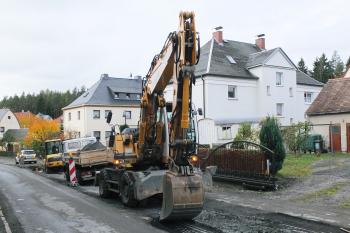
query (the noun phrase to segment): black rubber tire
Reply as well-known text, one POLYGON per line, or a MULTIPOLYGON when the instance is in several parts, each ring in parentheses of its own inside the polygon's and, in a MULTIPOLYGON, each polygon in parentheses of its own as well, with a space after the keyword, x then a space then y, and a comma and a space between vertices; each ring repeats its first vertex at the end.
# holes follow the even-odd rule
POLYGON ((77 180, 79 185, 84 185, 85 183, 85 182, 82 177, 81 175, 81 171, 79 167, 76 166, 76 174, 77 180))
POLYGON ((64 171, 66 182, 70 183, 70 181, 69 168, 70 167, 66 166, 64 167, 64 171))
POLYGON ((132 181, 130 175, 129 176, 128 172, 124 172, 121 178, 120 183, 119 189, 120 193, 120 198, 122 202, 125 206, 132 207, 136 207, 138 204, 138 200, 135 199, 133 182, 132 181))
POLYGON ((99 196, 103 198, 110 198, 112 195, 112 193, 108 188, 107 180, 109 179, 107 171, 103 169, 101 171, 99 175, 99 196))

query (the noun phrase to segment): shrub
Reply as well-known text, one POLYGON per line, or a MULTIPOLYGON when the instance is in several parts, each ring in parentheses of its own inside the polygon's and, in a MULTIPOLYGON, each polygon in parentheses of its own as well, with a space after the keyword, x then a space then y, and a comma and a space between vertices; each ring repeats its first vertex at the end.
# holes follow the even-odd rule
POLYGON ((284 159, 286 154, 285 149, 283 145, 283 140, 281 134, 281 133, 277 119, 273 117, 271 117, 267 116, 261 123, 261 128, 259 136, 261 144, 266 147, 275 152, 275 162, 271 167, 271 171, 274 175, 275 174, 282 168, 284 159))
POLYGON ((258 142, 258 131, 253 128, 251 124, 247 123, 243 123, 241 124, 240 124, 237 135, 235 136, 234 141, 241 141, 241 140, 254 142, 258 142))

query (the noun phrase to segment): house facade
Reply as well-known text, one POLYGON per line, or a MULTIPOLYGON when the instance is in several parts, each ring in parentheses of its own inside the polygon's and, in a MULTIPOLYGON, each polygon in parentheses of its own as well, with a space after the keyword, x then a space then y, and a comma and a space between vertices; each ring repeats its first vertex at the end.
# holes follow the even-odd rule
POLYGON ((330 79, 324 87, 319 95, 306 112, 308 120, 313 126, 313 133, 321 134, 325 142, 325 146, 331 151, 336 152, 350 152, 350 83, 350 79, 346 75, 342 78, 330 79))
POLYGON ((20 126, 16 117, 9 109, 0 109, 0 139, 2 139, 5 132, 10 129, 20 129, 20 126))
MULTIPOLYGON (((254 44, 223 39, 223 31, 214 31, 212 39, 201 48, 201 56, 195 71, 196 82, 192 93, 194 108, 203 112, 202 116, 198 116, 199 139, 201 143, 222 143, 233 139, 241 123, 246 122, 254 124, 258 124, 263 117, 270 116, 276 116, 283 127, 301 121, 305 121, 305 112, 322 89, 323 84, 298 70, 286 53, 280 48, 266 50, 264 37, 257 38, 254 44), (214 129, 207 127, 206 123, 201 124, 202 119, 210 119, 214 121, 214 129), (208 141, 202 134, 211 136, 214 140, 208 141)), ((173 87, 168 85, 165 95, 167 100, 172 99, 173 87)))
POLYGON ((115 124, 122 125, 126 123, 130 128, 137 128, 140 111, 140 103, 142 84, 141 78, 132 79, 120 78, 114 78, 110 77, 106 74, 103 74, 98 82, 96 83, 84 93, 70 104, 63 108, 63 122, 64 134, 66 139, 93 136, 100 139, 101 143, 106 145, 111 131, 111 125, 106 123, 106 119, 109 112, 113 113, 111 124, 115 124))

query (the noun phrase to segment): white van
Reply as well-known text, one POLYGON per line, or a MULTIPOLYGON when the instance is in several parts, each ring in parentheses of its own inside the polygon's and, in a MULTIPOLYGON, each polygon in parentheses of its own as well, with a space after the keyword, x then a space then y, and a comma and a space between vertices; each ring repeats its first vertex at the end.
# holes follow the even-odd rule
POLYGON ((89 144, 94 143, 97 141, 95 137, 84 137, 86 138, 82 138, 72 139, 66 140, 62 142, 63 146, 63 150, 64 154, 70 153, 71 152, 75 152, 82 149, 84 147, 89 144))

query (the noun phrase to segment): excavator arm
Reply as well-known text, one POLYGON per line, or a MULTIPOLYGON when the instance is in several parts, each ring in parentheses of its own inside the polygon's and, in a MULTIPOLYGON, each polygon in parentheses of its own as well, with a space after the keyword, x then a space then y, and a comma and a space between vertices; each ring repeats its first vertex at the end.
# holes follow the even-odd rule
POLYGON ((204 194, 202 182, 202 178, 194 169, 189 160, 191 155, 194 142, 187 138, 187 132, 189 128, 192 115, 191 110, 191 96, 192 86, 195 82, 194 71, 199 58, 199 39, 195 25, 195 16, 193 12, 181 12, 179 16, 180 21, 179 25, 179 29, 175 32, 170 33, 160 53, 154 57, 143 87, 143 94, 141 100, 141 113, 139 125, 139 138, 138 142, 139 150, 139 162, 144 163, 149 162, 169 169, 168 170, 163 180, 163 203, 160 218, 162 220, 167 220, 177 218, 192 218, 199 214, 202 210, 204 194), (166 102, 163 93, 165 89, 171 82, 173 86, 172 116, 170 122, 167 121, 167 116, 165 108, 166 102))

